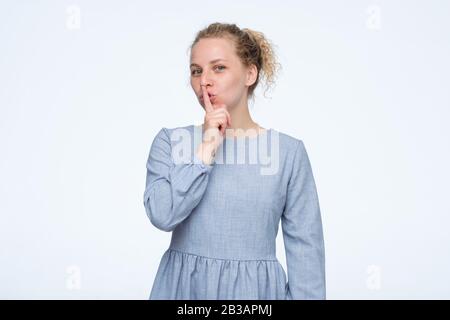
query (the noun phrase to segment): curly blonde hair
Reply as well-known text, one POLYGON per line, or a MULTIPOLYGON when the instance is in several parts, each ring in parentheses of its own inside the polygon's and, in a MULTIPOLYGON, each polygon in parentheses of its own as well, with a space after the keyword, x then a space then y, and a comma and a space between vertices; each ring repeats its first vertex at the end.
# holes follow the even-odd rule
POLYGON ((248 67, 254 64, 258 72, 256 81, 248 88, 248 98, 254 98, 254 91, 262 77, 267 89, 264 92, 264 97, 267 90, 275 83, 275 79, 279 70, 281 70, 281 64, 277 62, 276 54, 273 48, 274 46, 271 41, 267 39, 263 33, 247 28, 240 29, 236 24, 214 22, 198 32, 192 44, 188 49, 191 50, 200 39, 209 38, 227 38, 233 41, 236 49, 236 54, 240 59, 244 66, 248 67))

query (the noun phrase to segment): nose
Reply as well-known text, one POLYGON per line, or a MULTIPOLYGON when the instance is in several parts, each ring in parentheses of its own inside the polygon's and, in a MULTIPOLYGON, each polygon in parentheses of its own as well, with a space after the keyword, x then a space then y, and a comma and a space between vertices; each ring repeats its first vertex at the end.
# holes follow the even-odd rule
POLYGON ((203 86, 207 87, 209 84, 210 86, 212 85, 211 80, 207 71, 204 71, 201 76, 200 83, 201 88, 203 86))

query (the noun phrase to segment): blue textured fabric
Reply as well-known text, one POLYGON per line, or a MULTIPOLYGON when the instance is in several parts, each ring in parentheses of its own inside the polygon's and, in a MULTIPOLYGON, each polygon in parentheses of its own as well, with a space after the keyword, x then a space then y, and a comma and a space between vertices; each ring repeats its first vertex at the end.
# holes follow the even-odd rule
POLYGON ((162 256, 149 299, 310 299, 326 299, 325 266, 325 254, 320 207, 311 165, 303 141, 273 129, 269 129, 254 137, 227 137, 218 148, 214 162, 210 165, 205 164, 194 154, 202 138, 202 126, 191 125, 172 129, 162 128, 152 142, 147 162, 147 172, 144 202, 147 215, 153 225, 162 231, 172 231, 170 246, 162 256), (276 256, 276 238, 281 220, 286 257, 287 275, 276 256))

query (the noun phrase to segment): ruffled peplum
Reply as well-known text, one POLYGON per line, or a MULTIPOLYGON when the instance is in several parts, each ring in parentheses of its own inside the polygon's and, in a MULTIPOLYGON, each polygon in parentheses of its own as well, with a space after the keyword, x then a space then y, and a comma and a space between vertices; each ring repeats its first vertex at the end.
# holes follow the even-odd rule
POLYGON ((216 300, 251 299, 260 300, 284 300, 287 296, 286 274, 278 260, 235 260, 210 258, 168 248, 163 255, 158 269, 150 296, 152 300, 161 299, 174 300, 205 300, 209 299, 216 300))

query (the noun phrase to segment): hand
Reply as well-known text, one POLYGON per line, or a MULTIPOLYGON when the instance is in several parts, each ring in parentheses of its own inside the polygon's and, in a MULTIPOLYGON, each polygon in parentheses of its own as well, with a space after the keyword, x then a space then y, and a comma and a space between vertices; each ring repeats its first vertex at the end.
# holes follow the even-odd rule
MULTIPOLYGON (((231 117, 229 113, 225 104, 215 101, 214 106, 211 102, 205 86, 202 86, 203 100, 204 107, 206 112, 204 120, 204 132, 206 133, 205 137, 209 141, 211 137, 219 138, 223 138, 225 135, 225 129, 229 126, 231 126, 231 117), (220 137, 218 134, 220 131, 220 137)), ((223 140, 221 139, 215 139, 218 140, 223 140)))
POLYGON ((225 104, 216 103, 213 105, 210 100, 206 88, 202 86, 203 102, 206 113, 203 126, 204 128, 203 141, 199 144, 196 155, 206 164, 211 164, 215 156, 215 153, 219 145, 222 143, 226 127, 231 124, 231 117, 227 110, 225 104))

